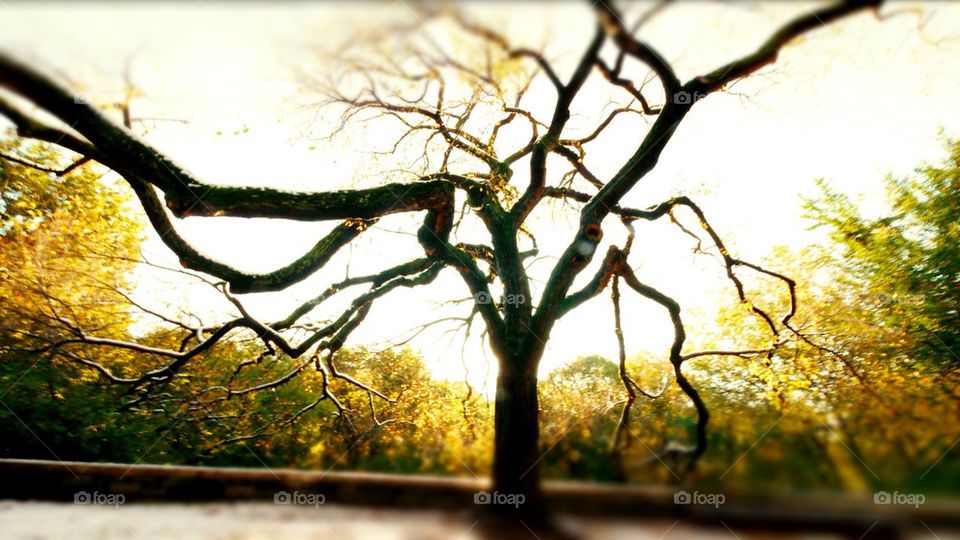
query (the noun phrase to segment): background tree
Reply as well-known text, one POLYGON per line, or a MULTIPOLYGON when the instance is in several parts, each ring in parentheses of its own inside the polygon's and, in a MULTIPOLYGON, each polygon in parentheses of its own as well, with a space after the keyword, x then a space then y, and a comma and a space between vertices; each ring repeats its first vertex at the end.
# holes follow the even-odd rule
MULTIPOLYGON (((758 490, 771 480, 799 487, 816 485, 845 490, 879 490, 952 491, 958 469, 954 447, 958 430, 958 374, 955 341, 958 329, 957 306, 956 190, 960 163, 960 144, 947 140, 945 160, 937 164, 925 164, 904 178, 886 177, 887 203, 870 215, 850 198, 821 179, 819 197, 805 201, 809 219, 828 233, 824 242, 801 249, 780 248, 768 260, 797 279, 795 327, 817 341, 797 340, 768 356, 749 354, 731 356, 708 365, 699 364, 690 377, 701 382, 706 401, 716 405, 715 455, 721 456, 733 449, 742 432, 750 442, 763 432, 770 455, 732 471, 723 459, 707 464, 705 475, 722 474, 727 486, 758 490), (815 468, 803 465, 815 462, 823 464, 815 468), (744 418, 758 423, 752 429, 744 418)), ((722 347, 735 335, 738 341, 761 349, 767 340, 756 332, 747 308, 721 302, 713 336, 702 336, 704 347, 722 347)), ((776 279, 749 283, 763 305, 788 306, 793 300, 778 288, 776 279)))
POLYGON ((116 448, 129 432, 124 432, 114 404, 120 389, 99 380, 95 372, 82 368, 92 358, 108 359, 129 374, 144 368, 130 352, 111 348, 103 351, 77 350, 49 359, 35 349, 68 337, 63 320, 76 327, 96 329, 100 336, 122 337, 131 321, 124 290, 129 289, 132 261, 138 257, 142 226, 128 211, 129 195, 118 185, 101 182, 93 168, 80 162, 63 164, 42 145, 8 138, 0 141, 0 265, 0 329, 0 394, 5 455, 48 455, 51 450, 67 458, 94 459, 104 453, 137 458, 116 448), (45 434, 40 441, 29 434, 31 429, 45 434))
MULTIPOLYGON (((637 279, 627 261, 633 238, 632 222, 672 217, 675 210, 691 212, 715 245, 741 301, 749 302, 735 270, 755 271, 779 280, 791 293, 786 315, 775 317, 754 304, 752 310, 771 337, 762 353, 770 355, 789 340, 806 339, 789 323, 796 309, 791 279, 730 255, 697 204, 682 196, 645 210, 620 207, 620 200, 654 167, 673 134, 697 101, 774 62, 781 48, 807 32, 876 4, 855 2, 822 7, 786 23, 751 53, 684 82, 652 46, 633 37, 637 25, 647 23, 660 8, 654 8, 630 28, 613 6, 596 4, 596 32, 569 74, 561 73, 540 52, 512 46, 506 37, 455 14, 432 13, 416 25, 383 33, 389 38, 418 36, 421 24, 446 24, 461 40, 477 45, 482 61, 461 60, 438 42, 427 52, 415 46, 400 49, 384 63, 361 61, 325 89, 328 104, 342 106, 344 121, 366 112, 396 118, 407 128, 397 142, 425 133, 423 157, 410 182, 392 181, 376 187, 327 192, 297 192, 261 187, 215 185, 199 179, 44 74, 6 55, 0 56, 0 112, 15 124, 20 135, 59 145, 116 172, 132 187, 152 226, 185 267, 223 281, 214 284, 240 315, 215 326, 177 324, 179 346, 107 337, 62 316, 54 318, 71 336, 47 346, 47 352, 109 347, 151 355, 161 364, 139 375, 128 375, 114 360, 77 360, 113 383, 128 386, 143 399, 173 380, 189 364, 235 331, 254 335, 263 345, 257 360, 276 356, 289 368, 280 378, 239 389, 230 384, 211 391, 210 399, 223 399, 278 387, 312 369, 322 379, 317 400, 339 403, 327 383, 336 379, 386 403, 393 399, 338 368, 335 355, 380 298, 396 289, 428 285, 447 267, 458 273, 474 300, 468 322, 478 313, 497 361, 493 478, 496 491, 526 494, 527 504, 518 510, 535 524, 543 517, 539 486, 537 369, 551 330, 558 319, 612 285, 617 313, 620 283, 662 306, 675 326, 669 358, 677 385, 696 406, 696 442, 668 447, 671 453, 699 457, 706 449, 707 408, 681 367, 692 358, 735 355, 738 351, 684 352, 685 333, 677 301, 637 279), (252 316, 237 295, 280 290, 311 275, 379 219, 396 213, 427 212, 416 234, 424 254, 405 263, 341 281, 280 320, 265 323, 252 316), (254 275, 205 256, 180 236, 168 211, 176 218, 225 216, 340 222, 302 257, 274 271, 254 275), (536 233, 528 229, 534 210, 554 198, 574 206, 580 225, 535 296, 523 261, 536 253, 536 233), (618 115, 630 113, 654 119, 618 172, 604 179, 591 172, 587 149, 618 115), (583 85, 594 72, 635 101, 608 114, 592 133, 577 137, 565 130, 583 85), (522 102, 532 77, 546 78, 557 94, 550 118, 537 118, 522 102), (355 296, 348 308, 326 324, 303 323, 302 318, 337 293, 359 286, 370 287, 355 296), (572 290, 575 278, 590 264, 605 234, 619 222, 627 226, 627 241, 608 247, 592 279, 582 289, 572 290), (458 241, 459 226, 468 215, 477 220, 489 238, 484 242, 458 241), (504 127, 519 121, 530 131, 527 141, 508 149, 498 136, 504 127), (638 63, 660 86, 652 91, 625 78, 625 65, 638 63), (532 66, 518 83, 503 75, 508 65, 532 66), (55 118, 55 122, 22 107, 24 99, 55 118), (554 156, 567 163, 563 169, 551 167, 554 156)), ((619 377, 630 397, 618 427, 626 430, 631 404, 645 391, 626 373, 619 316, 615 331, 621 342, 619 377)), ((129 129, 129 102, 119 109, 129 129)), ((493 510, 512 512, 514 507, 504 506, 493 510)))
MULTIPOLYGON (((913 349, 922 349, 923 334, 905 332, 902 326, 876 324, 881 311, 895 309, 891 304, 881 306, 862 275, 848 273, 845 262, 831 260, 841 247, 829 242, 801 249, 781 248, 770 258, 797 280, 797 311, 794 322, 804 335, 816 337, 813 344, 798 340, 777 349, 775 355, 728 356, 711 363, 698 363, 691 374, 713 411, 712 450, 701 468, 701 478, 729 489, 763 491, 788 485, 795 489, 823 489, 862 492, 911 489, 915 492, 951 492, 958 465, 952 450, 957 432, 957 373, 928 369, 922 360, 911 359, 913 349), (755 442, 757 446, 738 461, 755 442)), ((766 338, 752 331, 755 326, 744 306, 720 301, 714 332, 700 337, 707 346, 724 346, 734 334, 743 345, 763 347, 766 338)), ((790 300, 767 282, 750 284, 767 305, 786 304, 790 300)))
POLYGON ((866 217, 848 197, 821 181, 822 197, 807 202, 808 212, 818 225, 826 227, 838 248, 830 260, 844 269, 847 284, 862 291, 860 300, 873 308, 867 322, 885 330, 898 329, 910 337, 910 350, 902 352, 901 359, 922 370, 956 371, 960 361, 955 352, 960 344, 960 249, 955 241, 960 231, 960 208, 955 200, 960 187, 960 142, 947 141, 947 159, 940 165, 925 165, 917 169, 914 176, 900 179, 888 177, 886 182, 890 211, 878 217, 866 217))

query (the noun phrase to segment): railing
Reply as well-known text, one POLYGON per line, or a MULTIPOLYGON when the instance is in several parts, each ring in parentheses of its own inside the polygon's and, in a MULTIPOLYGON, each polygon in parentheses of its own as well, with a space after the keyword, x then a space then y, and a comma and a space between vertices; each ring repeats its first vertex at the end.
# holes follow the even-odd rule
MULTIPOLYGON (((402 508, 430 508, 458 510, 474 508, 476 493, 489 490, 489 482, 477 479, 350 472, 319 472, 284 469, 260 469, 118 464, 0 459, 0 498, 73 501, 78 491, 123 494, 126 502, 149 501, 175 502, 239 500, 274 500, 279 493, 323 494, 326 503, 360 506, 382 506, 402 508)), ((872 495, 829 494, 757 495, 724 493, 722 503, 678 504, 675 500, 677 489, 655 486, 630 486, 548 481, 544 483, 545 498, 553 511, 590 516, 673 519, 702 523, 764 529, 847 532, 852 534, 870 529, 875 533, 929 527, 960 532, 960 501, 930 498, 919 505, 875 504, 872 495)))

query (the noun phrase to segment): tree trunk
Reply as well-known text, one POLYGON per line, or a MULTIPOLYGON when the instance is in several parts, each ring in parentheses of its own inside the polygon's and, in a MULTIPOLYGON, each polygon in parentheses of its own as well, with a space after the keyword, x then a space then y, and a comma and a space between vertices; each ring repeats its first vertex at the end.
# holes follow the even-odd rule
POLYGON ((493 490, 490 510, 496 514, 530 521, 530 527, 545 520, 545 511, 540 485, 539 461, 540 455, 538 446, 539 434, 536 359, 512 357, 501 361, 497 381, 495 411, 495 442, 493 472, 493 490))

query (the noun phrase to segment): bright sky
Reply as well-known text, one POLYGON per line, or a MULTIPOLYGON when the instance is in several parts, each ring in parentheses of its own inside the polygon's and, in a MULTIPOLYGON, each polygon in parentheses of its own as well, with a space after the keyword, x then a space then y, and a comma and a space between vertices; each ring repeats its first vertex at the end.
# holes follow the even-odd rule
MULTIPOLYGON (((316 97, 301 92, 297 70, 322 69, 316 53, 381 20, 408 20, 415 15, 402 1, 354 6, 329 2, 278 4, 152 3, 34 4, 0 1, 0 47, 31 59, 69 80, 78 91, 96 103, 114 101, 123 87, 123 70, 129 58, 131 79, 144 95, 133 102, 133 116, 186 119, 146 123, 146 140, 208 182, 326 190, 395 180, 383 171, 395 165, 371 157, 370 149, 387 147, 380 125, 372 121, 331 142, 320 139, 333 125, 304 104, 316 97)), ((960 26, 960 4, 921 4, 922 15, 905 14, 879 21, 868 13, 836 23, 783 50, 775 66, 695 105, 654 169, 623 202, 643 207, 682 193, 696 199, 736 256, 757 262, 782 243, 798 247, 814 238, 800 218, 800 194, 813 195, 813 178, 824 177, 876 207, 885 173, 905 174, 924 160, 937 160, 943 154, 938 129, 960 137, 960 40, 948 40, 960 26)), ((682 81, 751 51, 781 23, 811 8, 810 4, 781 2, 755 7, 748 4, 684 3, 670 7, 639 33, 673 63, 682 81)), ((203 252, 248 271, 269 271, 299 256, 334 225, 223 218, 191 218, 176 224, 183 235, 203 252)), ((691 255, 692 241, 667 224, 640 224, 631 262, 642 280, 677 298, 688 312, 708 312, 721 293, 733 298, 716 259, 691 255)), ((255 315, 270 321, 344 276, 365 274, 423 255, 414 237, 388 231, 414 231, 416 215, 388 217, 333 259, 322 272, 282 293, 251 295, 244 298, 255 315)), ((524 45, 549 44, 545 52, 565 79, 590 36, 593 16, 585 2, 551 4, 484 3, 469 7, 472 14, 524 45)), ((445 316, 466 314, 470 306, 439 307, 439 302, 468 295, 456 272, 448 270, 431 287, 400 291, 376 302, 365 324, 351 337, 351 344, 384 344, 412 327, 445 316)), ((542 366, 542 372, 588 353, 616 358, 609 295, 602 294, 555 326, 542 366)), ((455 340, 440 327, 422 333, 409 344, 422 351, 437 376, 462 380, 467 365, 472 383, 481 384, 488 367, 478 340, 482 326, 478 316, 461 363, 462 331, 455 340)), ((673 335, 663 309, 628 293, 623 307, 628 354, 646 350, 664 354, 673 335)), ((587 164, 603 179, 615 172, 643 137, 643 123, 636 120, 612 123, 609 134, 589 148, 587 164)), ((146 273, 141 290, 145 301, 195 311, 224 313, 225 303, 201 289, 171 286, 146 273)), ((591 132, 610 96, 627 101, 594 74, 574 104, 575 114, 565 135, 591 132)), ((542 255, 558 255, 572 236, 575 216, 554 222, 542 211, 534 225, 542 255)), ((553 98, 548 85, 535 86, 522 104, 548 122, 553 98)), ((176 261, 153 234, 144 249, 154 261, 176 261)), ((546 258, 530 268, 537 294, 554 262, 546 258)), ((334 318, 352 297, 348 293, 317 313, 317 319, 334 318)), ((621 227, 611 220, 605 225, 605 242, 622 241, 621 227)), ((640 3, 625 8, 628 24, 650 4, 640 3)), ((906 10, 915 4, 893 3, 883 13, 906 10)), ((551 161, 553 183, 567 168, 551 161)), ((601 256, 573 288, 589 279, 601 256)))

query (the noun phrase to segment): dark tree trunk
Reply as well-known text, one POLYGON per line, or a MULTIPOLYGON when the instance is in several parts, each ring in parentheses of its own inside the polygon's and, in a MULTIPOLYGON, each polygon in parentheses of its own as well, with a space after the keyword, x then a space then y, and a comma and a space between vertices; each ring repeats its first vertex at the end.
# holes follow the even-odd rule
POLYGON ((542 522, 546 516, 540 486, 539 459, 539 424, 536 367, 538 363, 535 358, 512 357, 501 360, 497 381, 495 411, 495 443, 493 473, 493 491, 502 500, 511 500, 510 495, 523 495, 523 504, 518 504, 490 504, 490 511, 502 516, 510 516, 533 522, 542 522))

